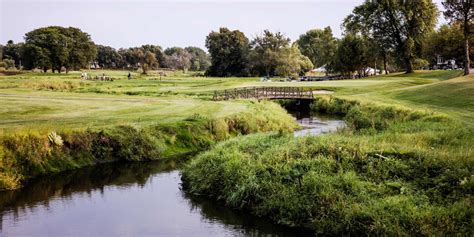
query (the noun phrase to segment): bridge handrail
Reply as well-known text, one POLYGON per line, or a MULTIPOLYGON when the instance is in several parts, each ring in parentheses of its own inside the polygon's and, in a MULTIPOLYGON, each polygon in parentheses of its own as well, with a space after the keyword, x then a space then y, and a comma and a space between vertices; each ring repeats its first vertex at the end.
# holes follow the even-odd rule
POLYGON ((313 99, 313 90, 306 90, 300 87, 243 87, 241 88, 237 88, 220 91, 214 91, 213 101, 236 99, 287 99, 313 99))

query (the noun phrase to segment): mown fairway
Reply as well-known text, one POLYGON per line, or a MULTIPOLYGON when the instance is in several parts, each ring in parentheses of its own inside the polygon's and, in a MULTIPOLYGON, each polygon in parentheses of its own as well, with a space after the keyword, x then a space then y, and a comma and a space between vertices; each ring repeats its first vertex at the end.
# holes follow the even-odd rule
POLYGON ((470 126, 474 126, 472 121, 474 116, 472 90, 474 86, 472 77, 447 80, 460 75, 460 71, 436 71, 418 72, 412 75, 398 74, 368 78, 369 79, 319 82, 260 82, 258 78, 214 78, 196 77, 179 73, 172 73, 166 77, 161 78, 157 75, 143 76, 133 73, 133 80, 127 80, 127 71, 91 71, 89 75, 100 75, 104 73, 116 80, 112 82, 80 80, 80 72, 72 72, 68 74, 28 73, 9 76, 0 76, 0 96, 2 103, 0 110, 0 128, 4 131, 49 129, 99 127, 130 123, 135 124, 168 123, 183 119, 195 114, 217 117, 243 111, 246 107, 247 101, 215 102, 210 101, 213 91, 239 87, 282 86, 297 86, 331 90, 339 96, 355 99, 417 107, 417 108, 435 110, 460 119, 470 126))

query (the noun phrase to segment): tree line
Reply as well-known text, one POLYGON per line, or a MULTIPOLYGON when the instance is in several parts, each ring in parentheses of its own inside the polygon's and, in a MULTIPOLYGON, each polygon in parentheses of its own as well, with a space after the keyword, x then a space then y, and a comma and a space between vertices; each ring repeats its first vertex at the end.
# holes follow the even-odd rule
POLYGON ((458 62, 462 62, 465 69, 465 75, 469 74, 470 61, 473 42, 472 31, 474 15, 474 0, 446 0, 442 2, 445 9, 443 15, 450 23, 442 26, 435 32, 435 28, 439 14, 436 4, 430 0, 409 1, 397 0, 367 0, 354 9, 351 14, 344 19, 342 26, 344 33, 342 39, 335 38, 330 27, 310 30, 299 37, 292 45, 289 39, 279 32, 274 33, 266 31, 251 41, 241 32, 237 30, 232 31, 226 28, 222 28, 217 32, 211 32, 206 39, 206 46, 211 56, 211 65, 206 74, 213 76, 244 76, 249 75, 286 76, 304 73, 314 67, 325 67, 326 72, 342 74, 349 76, 367 76, 367 68, 381 69, 386 72, 391 71, 404 71, 409 73, 436 63, 438 58, 454 59, 458 62))
POLYGON ((65 28, 54 26, 34 30, 25 34, 25 43, 16 43, 9 41, 1 50, 3 57, 0 67, 22 67, 26 69, 38 68, 60 72, 63 68, 67 71, 93 66, 114 69, 139 69, 144 73, 151 69, 168 68, 185 71, 190 70, 205 71, 208 76, 283 76, 295 77, 304 74, 313 68, 324 67, 328 73, 335 73, 350 76, 365 76, 368 68, 380 69, 384 71, 404 71, 408 73, 435 63, 438 58, 453 59, 464 64, 465 74, 469 73, 469 67, 472 55, 473 38, 474 0, 446 0, 442 2, 445 9, 443 15, 450 22, 435 30, 439 13, 435 3, 431 0, 410 1, 394 0, 367 0, 358 6, 344 19, 342 26, 344 33, 341 39, 335 38, 330 27, 309 30, 293 42, 281 32, 273 32, 266 30, 252 39, 247 38, 242 31, 223 28, 209 33, 205 42, 208 53, 197 47, 174 47, 163 50, 159 45, 145 45, 138 47, 115 49, 109 46, 95 45, 88 34, 74 27, 65 28))
POLYGON ((27 70, 36 69, 41 69, 45 72, 49 70, 56 72, 75 70, 92 67, 94 68, 140 70, 146 74, 150 69, 165 68, 187 71, 187 70, 204 71, 210 66, 210 59, 208 54, 204 50, 197 47, 188 47, 184 48, 176 47, 168 48, 164 50, 159 45, 143 45, 139 47, 121 48, 117 50, 109 46, 97 45, 92 41, 90 35, 77 28, 70 27, 48 26, 50 27, 39 28, 25 34, 25 43, 15 43, 11 40, 4 46, 0 45, 1 49, 0 59, 2 59, 0 67, 11 68, 22 68, 27 70))

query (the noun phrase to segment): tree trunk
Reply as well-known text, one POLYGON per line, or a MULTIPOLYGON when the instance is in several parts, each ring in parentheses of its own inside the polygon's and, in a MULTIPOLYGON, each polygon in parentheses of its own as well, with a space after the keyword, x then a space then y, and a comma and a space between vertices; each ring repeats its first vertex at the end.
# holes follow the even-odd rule
POLYGON ((406 60, 406 73, 412 73, 414 72, 413 68, 412 59, 409 57, 407 57, 406 60))
POLYGON ((377 58, 374 62, 374 76, 378 75, 377 74, 377 58))
POLYGON ((464 31, 465 49, 465 55, 464 62, 465 66, 464 71, 464 75, 469 75, 470 71, 470 67, 469 42, 470 28, 469 30, 470 25, 469 24, 468 18, 469 17, 465 16, 464 23, 464 31))
POLYGON ((385 53, 384 51, 383 56, 384 70, 386 75, 388 75, 387 67, 386 52, 385 53))
POLYGON ((465 64, 464 75, 469 75, 470 73, 470 66, 469 49, 469 39, 466 39, 465 42, 465 64))

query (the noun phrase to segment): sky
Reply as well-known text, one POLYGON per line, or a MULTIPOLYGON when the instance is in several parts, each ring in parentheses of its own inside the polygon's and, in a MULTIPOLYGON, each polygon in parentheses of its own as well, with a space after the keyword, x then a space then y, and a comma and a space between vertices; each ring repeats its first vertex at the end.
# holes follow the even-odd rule
POLYGON ((77 27, 90 34, 93 41, 97 44, 107 45, 115 48, 139 46, 145 44, 161 45, 163 48, 175 46, 183 47, 188 46, 196 46, 204 48, 206 36, 212 31, 217 31, 221 27, 226 27, 232 30, 237 29, 243 31, 247 37, 252 38, 266 29, 273 31, 280 31, 295 41, 302 34, 311 29, 318 28, 331 27, 335 36, 340 37, 342 20, 350 13, 354 7, 361 4, 364 0, 192 0, 69 0, 0 0, 0 44, 4 44, 10 39, 16 42, 22 42, 25 33, 37 28, 53 25, 77 27))

